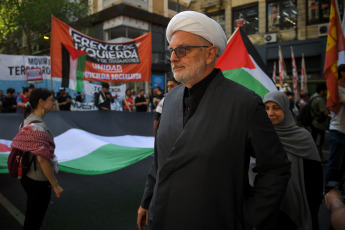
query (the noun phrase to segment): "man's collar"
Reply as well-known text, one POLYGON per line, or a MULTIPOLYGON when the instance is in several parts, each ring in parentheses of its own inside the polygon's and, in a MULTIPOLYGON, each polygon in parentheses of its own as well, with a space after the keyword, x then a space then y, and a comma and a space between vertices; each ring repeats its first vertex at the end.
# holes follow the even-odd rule
POLYGON ((211 82, 214 77, 220 70, 215 68, 211 73, 199 82, 194 85, 193 85, 191 89, 187 88, 189 91, 193 91, 197 89, 203 85, 207 85, 211 82))

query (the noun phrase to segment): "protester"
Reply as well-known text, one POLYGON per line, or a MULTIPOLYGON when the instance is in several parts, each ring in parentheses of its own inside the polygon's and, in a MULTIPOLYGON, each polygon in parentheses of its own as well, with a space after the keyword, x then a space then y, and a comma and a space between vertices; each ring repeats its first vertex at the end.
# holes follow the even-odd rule
POLYGON ((60 110, 65 111, 70 111, 70 107, 72 102, 72 97, 67 93, 65 88, 63 87, 61 87, 58 95, 56 99, 57 99, 59 107, 60 110))
POLYGON ((319 230, 318 214, 323 196, 322 190, 323 186, 323 172, 318 151, 310 133, 305 129, 296 125, 290 107, 290 102, 286 94, 276 91, 265 94, 263 99, 266 111, 274 126, 283 145, 291 164, 291 177, 289 181, 288 186, 281 205, 281 212, 279 221, 281 230, 289 229, 294 230, 298 229, 309 230, 319 230))
MULTIPOLYGON (((156 114, 154 122, 154 135, 155 135, 157 130, 160 118, 163 108, 164 98, 162 98, 162 99, 158 105, 156 110, 156 114)), ((167 88, 168 92, 175 87, 180 84, 180 83, 176 81, 174 77, 173 76, 169 78, 168 77, 167 88)))
POLYGON ((25 119, 19 132, 13 140, 11 146, 25 152, 29 152, 30 160, 33 161, 26 174, 22 176, 21 183, 27 195, 27 201, 26 214, 24 224, 24 229, 39 229, 42 223, 44 216, 49 204, 51 196, 51 189, 52 187, 57 197, 61 197, 63 193, 63 189, 59 184, 54 174, 57 170, 57 160, 54 154, 55 144, 52 136, 44 121, 45 115, 53 110, 54 96, 48 89, 38 88, 32 91, 30 96, 28 105, 25 107, 24 114, 25 119))
POLYGON ((102 82, 102 86, 101 91, 95 94, 95 98, 94 102, 95 106, 99 108, 99 110, 111 111, 111 103, 115 102, 114 101, 110 92, 109 91, 109 84, 105 82, 102 82))
POLYGON ((300 100, 298 104, 299 110, 301 111, 305 105, 309 102, 309 93, 304 93, 300 95, 300 100))
POLYGON ((5 98, 4 93, 3 95, 3 90, 0 90, 0 114, 2 112, 2 108, 3 102, 5 98))
POLYGON ((157 93, 157 89, 156 88, 152 88, 151 91, 151 93, 149 95, 149 100, 150 112, 155 110, 156 107, 154 103, 157 93))
POLYGON ((345 220, 344 215, 345 217, 345 211, 344 198, 343 198, 341 193, 338 189, 334 188, 330 190, 329 190, 325 196, 325 203, 327 207, 330 211, 331 212, 331 216, 330 218, 332 227, 336 230, 344 230, 345 228, 345 220))
POLYGON ((25 107, 27 102, 29 101, 29 96, 32 90, 33 89, 29 89, 29 87, 23 87, 21 94, 17 97, 17 112, 22 113, 23 113, 25 107))
POLYGON ((285 192, 290 173, 290 163, 275 131, 265 111, 261 98, 250 90, 224 77, 220 69, 215 69, 217 57, 224 52, 227 40, 224 31, 217 22, 203 14, 191 11, 184 11, 174 16, 169 22, 166 33, 169 44, 169 56, 175 79, 182 83, 169 92, 165 98, 164 106, 156 136, 153 165, 149 174, 141 204, 138 210, 137 226, 141 229, 146 229, 146 223, 150 230, 162 229, 197 230, 222 229, 278 229, 275 224, 275 215, 279 209, 281 200, 285 192), (258 173, 253 190, 249 188, 248 169, 250 156, 255 156, 258 163, 254 170, 258 173))
POLYGON ((311 125, 311 133, 314 140, 317 146, 319 152, 320 158, 322 163, 327 163, 327 161, 323 154, 322 150, 322 146, 324 142, 325 132, 328 129, 329 123, 328 117, 329 111, 326 107, 326 105, 323 97, 326 96, 327 92, 327 87, 325 83, 324 82, 322 83, 318 83, 316 88, 316 92, 311 96, 310 100, 311 102, 310 107, 313 118, 311 125))
POLYGON ((141 89, 139 92, 139 94, 135 99, 136 112, 147 112, 148 107, 148 103, 145 97, 145 93, 144 89, 141 89))
POLYGON ((161 87, 156 87, 155 90, 155 97, 153 102, 155 107, 154 111, 156 111, 157 108, 161 100, 163 99, 164 95, 162 91, 161 87))
POLYGON ((15 90, 12 88, 8 88, 6 92, 6 96, 3 101, 2 106, 2 112, 5 113, 15 113, 17 109, 16 97, 15 99, 14 94, 15 90))
POLYGON ((83 103, 85 100, 85 94, 80 93, 82 92, 77 92, 77 94, 75 100, 77 102, 83 103))
POLYGON ((134 102, 131 94, 131 89, 126 89, 125 94, 125 96, 124 96, 122 101, 123 111, 127 111, 132 112, 133 110, 134 103, 132 102, 134 102))
MULTIPOLYGON (((53 107, 53 111, 59 111, 60 110, 58 101, 57 101, 55 97, 54 96, 55 101, 54 99, 53 107)), ((51 90, 52 95, 56 95, 55 94, 54 90, 51 90)))
POLYGON ((135 102, 137 95, 136 91, 134 89, 132 90, 131 91, 133 103, 133 107, 132 111, 135 112, 136 110, 135 102))
POLYGON ((325 192, 333 188, 338 188, 342 187, 343 175, 345 171, 345 115, 345 64, 343 64, 338 67, 338 113, 331 112, 330 131, 329 130, 330 140, 330 156, 329 160, 328 165, 325 171, 325 192))

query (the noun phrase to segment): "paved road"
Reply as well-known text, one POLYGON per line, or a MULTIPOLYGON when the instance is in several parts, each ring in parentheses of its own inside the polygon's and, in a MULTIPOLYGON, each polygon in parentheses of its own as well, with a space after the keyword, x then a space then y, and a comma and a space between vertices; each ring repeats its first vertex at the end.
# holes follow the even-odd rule
MULTIPOLYGON (((116 172, 95 176, 86 176, 59 172, 58 179, 65 191, 64 197, 58 199, 53 197, 41 230, 91 230, 95 229, 100 230, 131 230, 136 229, 136 214, 146 180, 146 176, 151 166, 152 157, 148 157, 140 162, 116 172)), ((19 181, 11 177, 7 174, 0 174, 0 200, 2 199, 1 194, 21 213, 25 213, 25 194, 21 186, 19 181)), ((22 229, 21 224, 0 203, 0 229, 5 230, 17 230, 22 229)), ((329 213, 323 203, 319 213, 320 223, 320 230, 328 230, 329 224, 329 213)), ((328 143, 325 143, 324 149, 328 151, 328 143)), ((10 210, 16 214, 16 210, 10 210)), ((328 157, 327 151, 325 156, 328 157)))

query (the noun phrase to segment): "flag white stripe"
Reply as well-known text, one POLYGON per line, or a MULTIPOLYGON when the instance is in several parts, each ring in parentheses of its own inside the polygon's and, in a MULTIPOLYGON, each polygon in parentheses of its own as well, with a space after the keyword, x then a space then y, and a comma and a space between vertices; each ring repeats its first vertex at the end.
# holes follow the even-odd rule
MULTIPOLYGON (((154 137, 137 136, 133 135, 115 136, 108 137, 97 135, 78 129, 71 129, 53 139, 56 145, 55 153, 57 157, 59 162, 69 161, 75 159, 85 156, 99 148, 103 146, 108 144, 112 144, 126 147, 147 148, 154 148, 154 137)), ((0 143, 10 146, 11 141, 5 140, 0 139, 0 143)), ((5 152, 3 154, 7 154, 10 152, 5 152)))
POLYGON ((257 64, 250 54, 249 55, 250 59, 251 57, 252 62, 255 66, 255 69, 243 68, 245 70, 257 80, 267 89, 270 91, 277 91, 277 89, 275 85, 272 80, 268 77, 266 73, 263 72, 263 71, 257 64))

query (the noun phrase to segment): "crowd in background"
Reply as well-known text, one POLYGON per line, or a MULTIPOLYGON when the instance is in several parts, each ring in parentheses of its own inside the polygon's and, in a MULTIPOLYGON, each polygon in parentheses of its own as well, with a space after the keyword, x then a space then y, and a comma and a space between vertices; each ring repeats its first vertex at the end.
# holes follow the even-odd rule
MULTIPOLYGON (((161 100, 164 96, 164 92, 161 87, 156 87, 145 93, 145 89, 141 89, 136 92, 134 89, 127 88, 125 92, 125 96, 122 98, 113 97, 109 91, 109 83, 102 83, 102 89, 94 94, 90 102, 100 110, 111 110, 111 105, 116 99, 121 105, 122 111, 135 112, 155 112, 155 111, 161 100)), ((8 88, 5 95, 3 90, 0 90, 0 113, 22 113, 30 95, 31 91, 35 88, 33 84, 27 87, 23 87, 21 93, 16 93, 14 88, 8 88)), ((81 92, 77 92, 75 96, 73 97, 68 93, 64 87, 60 87, 59 91, 55 95, 54 91, 53 94, 56 100, 54 103, 54 111, 60 110, 63 111, 71 111, 71 105, 76 102, 85 103, 85 94, 81 92)))

